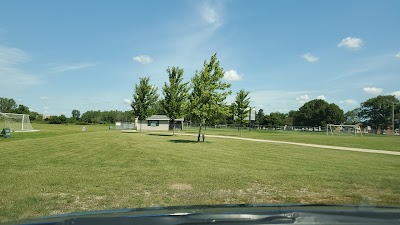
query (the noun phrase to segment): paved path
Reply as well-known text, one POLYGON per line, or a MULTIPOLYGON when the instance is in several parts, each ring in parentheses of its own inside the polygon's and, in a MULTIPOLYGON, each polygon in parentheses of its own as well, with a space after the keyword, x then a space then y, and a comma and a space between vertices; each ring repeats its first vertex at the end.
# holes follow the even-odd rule
MULTIPOLYGON (((383 154, 392 155, 400 155, 400 152, 396 151, 379 150, 369 149, 355 148, 349 147, 331 146, 327 145, 311 144, 302 143, 294 142, 281 141, 269 140, 250 138, 236 137, 231 136, 213 135, 206 135, 206 137, 219 138, 231 139, 242 140, 260 142, 273 143, 284 144, 302 146, 319 148, 330 149, 348 151, 360 152, 369 153, 383 154)), ((197 136, 197 134, 193 134, 181 133, 179 135, 193 136, 197 136)))

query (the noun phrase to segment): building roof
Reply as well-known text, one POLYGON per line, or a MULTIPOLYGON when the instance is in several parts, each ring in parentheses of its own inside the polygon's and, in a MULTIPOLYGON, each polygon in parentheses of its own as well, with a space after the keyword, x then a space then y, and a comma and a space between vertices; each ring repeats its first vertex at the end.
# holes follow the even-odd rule
MULTIPOLYGON (((145 119, 148 120, 165 120, 169 121, 171 119, 165 115, 153 115, 145 119)), ((176 119, 176 121, 184 121, 184 118, 178 118, 180 119, 176 119)))

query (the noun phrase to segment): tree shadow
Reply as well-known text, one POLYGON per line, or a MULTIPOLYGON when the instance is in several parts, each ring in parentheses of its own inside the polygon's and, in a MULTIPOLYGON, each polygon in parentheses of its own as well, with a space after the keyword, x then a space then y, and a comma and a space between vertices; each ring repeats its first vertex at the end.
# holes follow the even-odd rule
POLYGON ((170 142, 177 143, 201 143, 196 141, 196 140, 169 140, 170 142))
POLYGON ((159 134, 151 133, 147 135, 156 136, 174 136, 171 134, 159 134))

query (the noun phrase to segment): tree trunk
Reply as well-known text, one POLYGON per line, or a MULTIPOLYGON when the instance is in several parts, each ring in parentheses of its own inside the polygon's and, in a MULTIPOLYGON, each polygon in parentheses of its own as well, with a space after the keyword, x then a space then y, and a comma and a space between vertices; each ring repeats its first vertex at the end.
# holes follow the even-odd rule
POLYGON ((139 132, 141 132, 142 122, 142 120, 140 120, 139 127, 139 132))
POLYGON ((173 137, 175 134, 175 120, 173 120, 173 137))
POLYGON ((198 140, 196 141, 200 142, 200 138, 202 125, 200 122, 200 125, 198 135, 198 140))
POLYGON ((204 143, 205 141, 205 136, 206 126, 205 124, 203 135, 202 133, 202 139, 204 143))

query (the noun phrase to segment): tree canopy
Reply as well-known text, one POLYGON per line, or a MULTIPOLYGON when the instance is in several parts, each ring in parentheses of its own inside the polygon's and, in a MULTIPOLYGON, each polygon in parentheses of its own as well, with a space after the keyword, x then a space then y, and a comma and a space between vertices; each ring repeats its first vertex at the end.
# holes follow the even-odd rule
POLYGON ((169 83, 165 82, 163 88, 162 87, 163 98, 161 101, 161 105, 164 112, 170 119, 173 123, 173 132, 175 132, 175 120, 181 117, 184 117, 187 103, 187 97, 189 88, 188 86, 188 82, 183 82, 183 74, 184 70, 178 67, 174 67, 166 69, 169 79, 169 83))
POLYGON ((336 104, 332 103, 330 104, 324 100, 320 99, 315 99, 306 103, 294 114, 293 123, 296 126, 324 126, 327 124, 341 124, 344 119, 344 114, 343 110, 339 108, 336 104))
POLYGON ((16 108, 17 110, 17 105, 14 99, 2 98, 0 98, 0 112, 7 113, 15 113, 16 108))
POLYGON ((395 96, 391 95, 380 95, 369 99, 361 104, 360 115, 363 121, 375 129, 379 129, 384 130, 391 126, 392 120, 392 110, 395 105, 395 112, 398 113, 399 107, 399 100, 395 96))
POLYGON ((76 109, 74 109, 74 111, 73 109, 71 113, 73 118, 77 120, 80 118, 80 111, 76 109))
MULTIPOLYGON (((203 67, 200 72, 196 71, 195 75, 191 79, 192 83, 191 92, 189 96, 190 106, 190 113, 192 118, 200 122, 198 137, 199 142, 202 129, 202 126, 206 125, 212 122, 215 114, 219 114, 228 115, 229 110, 225 102, 226 98, 231 92, 229 89, 231 85, 222 81, 224 74, 224 70, 220 66, 216 53, 211 58, 210 62, 204 61, 203 67)), ((205 137, 203 133, 203 142, 205 137)))
POLYGON ((235 120, 240 126, 240 132, 242 129, 243 125, 246 121, 244 120, 249 116, 250 108, 250 101, 249 92, 245 91, 243 89, 238 92, 237 93, 235 98, 234 107, 235 120))
POLYGON ((136 116, 137 116, 139 121, 142 121, 153 114, 155 110, 154 106, 158 99, 157 88, 157 87, 150 85, 150 78, 148 77, 143 77, 141 78, 140 79, 139 84, 135 84, 135 87, 133 96, 133 100, 131 105, 133 109, 135 117, 136 116))

